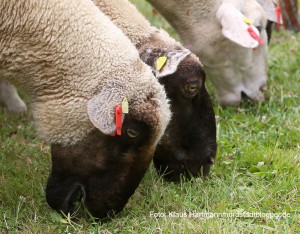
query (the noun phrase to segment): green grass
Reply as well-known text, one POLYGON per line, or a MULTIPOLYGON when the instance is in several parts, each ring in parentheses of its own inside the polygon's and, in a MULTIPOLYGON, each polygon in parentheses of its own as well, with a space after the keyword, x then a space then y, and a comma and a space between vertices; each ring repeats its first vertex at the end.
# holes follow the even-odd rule
MULTIPOLYGON (((49 147, 37 138, 30 113, 17 117, 0 108, 0 233, 162 233, 188 233, 192 232, 203 233, 300 233, 300 98, 299 94, 300 86, 300 35, 282 31, 274 34, 270 48, 270 63, 268 89, 265 103, 255 104, 245 101, 238 107, 220 107, 214 102, 217 119, 217 137, 219 146, 216 163, 212 170, 209 178, 205 180, 195 179, 177 184, 165 182, 156 173, 152 165, 136 192, 132 197, 124 210, 111 221, 101 222, 88 221, 81 217, 75 224, 69 217, 62 217, 49 208, 45 199, 45 187, 50 168, 50 158, 49 147), (170 217, 176 215, 188 215, 194 213, 206 212, 236 214, 243 212, 258 212, 265 216, 256 218, 232 217, 203 218, 199 217, 170 217), (272 218, 265 217, 269 213, 278 214, 287 213, 290 217, 272 218)), ((151 17, 152 22, 171 29, 159 16, 151 16, 152 11, 143 1, 136 1, 146 15, 151 17)), ((211 94, 214 89, 208 84, 211 94)), ((28 102, 28 97, 23 95, 28 102)))

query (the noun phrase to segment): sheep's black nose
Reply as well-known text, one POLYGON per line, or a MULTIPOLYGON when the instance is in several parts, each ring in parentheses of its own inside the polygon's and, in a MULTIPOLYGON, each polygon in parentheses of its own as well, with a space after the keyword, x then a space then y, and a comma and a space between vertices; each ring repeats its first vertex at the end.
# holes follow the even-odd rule
POLYGON ((82 186, 80 184, 76 189, 71 196, 69 200, 69 204, 74 204, 76 202, 81 201, 82 198, 85 198, 85 192, 82 186))
POLYGON ((49 205, 54 209, 58 211, 60 211, 66 214, 68 213, 72 213, 74 212, 75 204, 76 202, 80 202, 85 199, 86 196, 85 191, 82 185, 80 184, 73 184, 73 183, 69 181, 71 183, 68 187, 67 185, 69 184, 63 183, 61 184, 57 183, 57 180, 53 179, 55 177, 50 177, 48 181, 46 192, 46 198, 49 205))
POLYGON ((66 199, 65 203, 61 206, 63 207, 62 210, 65 214, 69 213, 73 213, 74 212, 75 204, 76 202, 80 202, 85 199, 85 192, 82 186, 80 185, 77 186, 77 187, 72 193, 69 198, 70 199, 66 199))
POLYGON ((215 160, 214 157, 210 157, 208 160, 209 165, 210 164, 214 164, 215 160))
POLYGON ((175 155, 176 160, 178 160, 178 162, 183 162, 186 158, 186 154, 182 152, 178 153, 175 155))

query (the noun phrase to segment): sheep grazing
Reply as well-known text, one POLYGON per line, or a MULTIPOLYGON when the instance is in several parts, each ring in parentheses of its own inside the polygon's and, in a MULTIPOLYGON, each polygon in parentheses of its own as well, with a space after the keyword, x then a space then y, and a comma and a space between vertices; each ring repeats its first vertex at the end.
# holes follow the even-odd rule
POLYGON ((170 180, 178 181, 181 175, 189 176, 207 175, 214 160, 216 153, 216 133, 215 118, 212 103, 209 95, 205 86, 205 74, 199 59, 188 50, 184 48, 164 31, 151 26, 149 22, 145 19, 129 1, 125 0, 93 0, 96 5, 130 38, 133 44, 137 47, 141 57, 152 69, 154 73, 159 80, 165 87, 167 95, 171 102, 172 119, 162 139, 158 145, 154 155, 154 164, 159 173, 163 174, 165 179, 170 180))
POLYGON ((150 68, 140 60, 137 50, 126 36, 89 0, 30 0, 26 1, 4 0, 0 2, 0 68, 2 78, 24 87, 32 97, 33 114, 39 136, 51 144, 52 170, 47 183, 46 194, 47 201, 52 208, 65 212, 73 212, 73 203, 83 199, 85 207, 95 216, 100 218, 120 211, 134 192, 152 160, 155 147, 170 120, 170 107, 164 90, 152 73, 150 68), (127 104, 130 109, 127 114, 127 104))
POLYGON ((241 100, 244 95, 251 99, 260 102, 264 100, 264 93, 267 87, 267 59, 268 49, 266 29, 267 23, 267 17, 272 21, 277 21, 275 14, 275 8, 271 0, 259 1, 262 5, 258 4, 255 0, 188 0, 184 1, 174 0, 168 0, 164 1, 156 0, 148 0, 168 21, 175 29, 179 34, 183 41, 185 46, 190 49, 199 56, 204 65, 204 68, 215 89, 218 102, 224 105, 237 105, 241 100))

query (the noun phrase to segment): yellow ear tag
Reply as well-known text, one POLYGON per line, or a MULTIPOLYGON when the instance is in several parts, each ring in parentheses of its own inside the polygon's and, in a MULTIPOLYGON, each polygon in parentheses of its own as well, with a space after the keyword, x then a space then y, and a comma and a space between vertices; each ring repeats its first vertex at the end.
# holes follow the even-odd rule
POLYGON ((250 19, 244 16, 243 17, 243 21, 249 25, 252 25, 253 23, 254 22, 250 19))
POLYGON ((159 71, 162 69, 165 64, 167 60, 167 57, 166 56, 162 56, 158 58, 156 64, 156 69, 159 71))
POLYGON ((130 113, 129 112, 128 102, 126 97, 125 97, 122 102, 122 112, 126 114, 130 113))

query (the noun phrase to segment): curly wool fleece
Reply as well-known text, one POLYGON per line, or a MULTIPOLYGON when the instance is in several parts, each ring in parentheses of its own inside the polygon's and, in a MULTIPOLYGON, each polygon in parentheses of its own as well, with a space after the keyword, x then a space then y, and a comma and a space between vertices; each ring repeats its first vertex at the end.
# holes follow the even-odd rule
POLYGON ((110 134, 115 130, 114 109, 116 105, 120 104, 123 98, 127 97, 132 109, 136 108, 150 96, 158 100, 157 111, 160 120, 159 127, 161 136, 170 118, 169 105, 164 91, 152 74, 150 69, 140 60, 137 51, 126 36, 89 0, 47 0, 43 1, 35 0, 22 1, 14 0, 5 0, 0 2, 0 49, 0 68, 1 76, 16 84, 24 86, 32 96, 34 117, 40 137, 51 143, 73 144, 82 139, 96 127, 106 134, 110 134))

